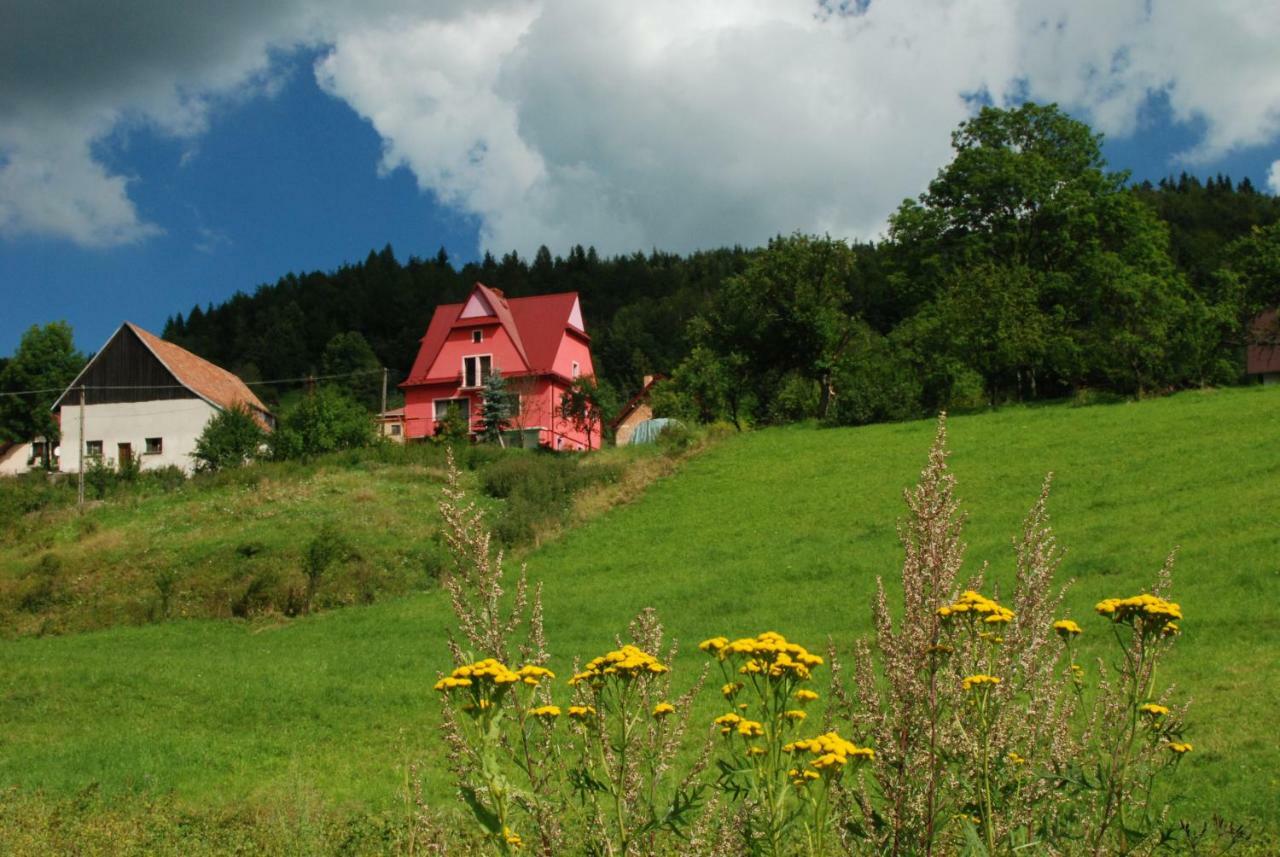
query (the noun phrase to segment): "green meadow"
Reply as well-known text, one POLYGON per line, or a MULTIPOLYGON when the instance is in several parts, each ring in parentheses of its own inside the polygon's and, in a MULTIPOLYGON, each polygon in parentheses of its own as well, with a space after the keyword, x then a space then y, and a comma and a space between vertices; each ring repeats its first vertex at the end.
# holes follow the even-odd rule
MULTIPOLYGON (((306 799, 360 811, 396 812, 411 762, 425 766, 429 796, 447 804, 431 682, 448 661, 443 641, 452 617, 442 592, 429 591, 301 618, 264 620, 186 619, 0 643, 0 784, 62 800, 92 790, 111 806, 163 796, 187 807, 214 808, 306 799)), ((1196 747, 1177 775, 1182 813, 1203 818, 1214 812, 1275 830, 1280 785, 1280 571, 1280 387, 1182 393, 1168 398, 1116 405, 1019 407, 949 419, 951 463, 967 518, 968 570, 1003 588, 1012 581, 1012 538, 1048 471, 1054 473, 1050 512, 1065 558, 1059 580, 1072 580, 1065 611, 1083 625, 1086 657, 1110 656, 1106 626, 1091 610, 1101 597, 1133 595, 1149 584, 1170 550, 1177 549, 1174 595, 1186 614, 1183 636, 1160 678, 1194 701, 1188 737, 1196 747)), ((528 574, 542 584, 555 669, 567 675, 573 658, 604 652, 640 608, 654 607, 682 648, 676 674, 690 681, 703 664, 695 644, 704 637, 776 631, 816 649, 830 636, 841 649, 870 629, 870 602, 878 576, 894 591, 901 557, 895 530, 905 488, 915 483, 936 426, 923 421, 852 429, 776 428, 728 437, 648 487, 641 495, 527 554, 528 574)), ((413 494, 392 490, 385 478, 350 485, 350 515, 394 552, 420 537, 421 521, 435 521, 434 489, 413 494)), ((263 539, 311 538, 282 517, 258 523, 263 539)), ((197 529, 216 506, 185 511, 197 529)), ((708 716, 719 712, 709 689, 702 704, 708 716)), ((133 528, 127 541, 145 543, 146 533, 133 528)), ((120 580, 140 586, 123 567, 120 580)))

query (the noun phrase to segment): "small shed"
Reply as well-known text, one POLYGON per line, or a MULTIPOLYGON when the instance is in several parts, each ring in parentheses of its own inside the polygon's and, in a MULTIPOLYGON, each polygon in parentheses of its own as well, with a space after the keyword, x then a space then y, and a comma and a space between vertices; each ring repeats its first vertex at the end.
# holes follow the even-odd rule
POLYGON ((400 443, 405 443, 405 409, 402 407, 381 412, 378 416, 379 433, 393 442, 400 443))
POLYGON ((623 446, 633 442, 633 435, 639 425, 653 418, 653 412, 649 400, 650 393, 655 384, 665 379, 664 375, 645 375, 641 389, 625 404, 612 424, 616 446, 623 446))
POLYGON ((1259 376, 1264 384, 1280 384, 1280 312, 1274 309, 1264 312, 1254 319, 1250 326, 1249 344, 1247 351, 1247 374, 1259 376))

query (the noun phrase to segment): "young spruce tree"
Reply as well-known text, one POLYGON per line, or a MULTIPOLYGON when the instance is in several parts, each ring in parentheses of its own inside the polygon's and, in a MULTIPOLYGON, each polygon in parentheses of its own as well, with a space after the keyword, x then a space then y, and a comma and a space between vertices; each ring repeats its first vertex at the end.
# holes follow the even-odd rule
POLYGON ((481 436, 485 441, 498 443, 505 447, 501 432, 506 428, 512 413, 511 398, 506 389, 505 381, 496 367, 490 371, 485 381, 480 417, 481 427, 481 436))

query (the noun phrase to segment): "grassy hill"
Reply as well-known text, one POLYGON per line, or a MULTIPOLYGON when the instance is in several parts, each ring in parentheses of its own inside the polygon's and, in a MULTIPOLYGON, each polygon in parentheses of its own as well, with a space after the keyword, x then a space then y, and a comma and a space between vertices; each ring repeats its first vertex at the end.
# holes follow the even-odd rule
MULTIPOLYGON (((409 761, 439 759, 431 682, 446 660, 442 638, 451 618, 443 594, 433 591, 363 607, 268 623, 189 620, 0 644, 0 783, 68 797, 95 783, 112 803, 159 793, 201 807, 293 801, 310 794, 327 803, 388 810, 397 805, 409 761)), ((1108 406, 1015 408, 951 420, 952 463, 968 520, 969 566, 991 563, 989 577, 1008 583, 1013 560, 1009 543, 1048 470, 1056 473, 1050 511, 1067 558, 1061 576, 1076 579, 1067 601, 1092 646, 1103 640, 1090 606, 1101 597, 1130 595, 1147 585, 1171 548, 1179 547, 1174 593, 1187 615, 1184 638, 1164 675, 1195 700, 1190 735, 1197 748, 1179 775, 1191 811, 1273 822, 1280 800, 1280 743, 1270 722, 1280 707, 1280 529, 1276 501, 1280 475, 1280 389, 1251 388, 1108 406)), ((529 573, 545 585, 548 630, 557 666, 601 652, 639 609, 652 605, 686 650, 675 666, 687 676, 699 662, 692 644, 714 634, 740 635, 772 628, 811 646, 831 635, 841 646, 867 631, 875 577, 895 579, 900 560, 895 531, 903 488, 915 482, 934 429, 931 421, 838 430, 792 427, 734 436, 650 487, 639 501, 599 517, 529 555, 529 573)), ((400 544, 402 520, 377 518, 383 503, 401 499, 377 490, 350 513, 372 522, 370 537, 400 544)), ((419 516, 434 516, 434 503, 419 499, 419 516)), ((307 539, 280 523, 279 538, 307 539)), ((438 777, 427 785, 442 797, 447 791, 438 777)))

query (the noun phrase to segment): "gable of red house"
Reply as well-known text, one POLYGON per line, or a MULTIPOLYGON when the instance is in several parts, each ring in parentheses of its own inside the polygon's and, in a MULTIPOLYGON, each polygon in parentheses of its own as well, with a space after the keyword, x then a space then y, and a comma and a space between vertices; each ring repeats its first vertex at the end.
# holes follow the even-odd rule
POLYGON ((473 430, 477 430, 484 382, 492 368, 501 371, 509 392, 519 395, 519 407, 510 422, 510 436, 527 446, 536 444, 556 449, 599 448, 599 425, 586 433, 559 415, 560 398, 576 377, 594 374, 589 337, 586 333, 578 294, 574 292, 508 299, 499 290, 477 283, 465 302, 437 306, 408 377, 400 386, 405 392, 404 433, 410 439, 432 436, 450 406, 462 410, 473 430))

